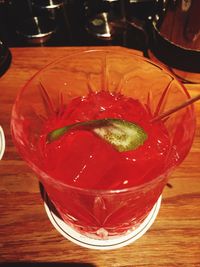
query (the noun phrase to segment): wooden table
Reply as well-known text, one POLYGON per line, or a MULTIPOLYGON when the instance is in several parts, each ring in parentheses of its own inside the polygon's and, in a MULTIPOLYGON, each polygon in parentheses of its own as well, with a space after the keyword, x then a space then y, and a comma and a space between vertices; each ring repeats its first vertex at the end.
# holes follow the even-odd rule
MULTIPOLYGON (((59 262, 61 266, 71 266, 70 263, 75 263, 72 266, 90 266, 146 266, 157 267, 200 266, 200 102, 196 103, 197 123, 197 129, 193 147, 185 160, 170 177, 171 188, 166 187, 163 194, 162 205, 158 217, 149 231, 140 239, 128 246, 117 250, 101 252, 80 247, 63 238, 54 228, 49 221, 45 212, 39 191, 38 182, 34 174, 19 156, 12 142, 10 132, 10 121, 11 109, 17 93, 24 83, 38 70, 46 64, 58 57, 71 54, 73 52, 85 48, 66 48, 11 48, 13 59, 10 69, 0 79, 0 121, 6 136, 6 151, 3 158, 0 162, 0 262, 4 267, 6 262, 14 262, 12 266, 16 266, 18 262, 26 262, 28 267, 33 262, 38 262, 37 266, 55 266, 44 263, 59 262)), ((192 96, 200 92, 200 85, 187 86, 192 96)))

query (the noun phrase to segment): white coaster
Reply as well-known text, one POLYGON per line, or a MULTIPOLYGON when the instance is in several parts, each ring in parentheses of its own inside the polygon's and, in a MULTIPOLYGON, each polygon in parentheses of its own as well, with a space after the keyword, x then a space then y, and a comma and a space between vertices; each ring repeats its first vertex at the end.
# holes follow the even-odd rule
POLYGON ((57 230, 60 233, 66 238, 71 241, 80 246, 91 249, 104 250, 108 250, 120 248, 129 244, 135 241, 143 235, 151 226, 155 220, 159 211, 161 203, 161 197, 162 199, 161 195, 158 200, 146 218, 139 227, 131 232, 131 233, 113 238, 113 237, 107 240, 102 240, 90 238, 83 235, 78 232, 71 227, 67 224, 61 219, 52 211, 49 209, 48 204, 48 197, 44 191, 44 203, 45 209, 50 220, 53 225, 57 230))
POLYGON ((5 138, 3 130, 1 126, 0 127, 0 161, 2 159, 5 149, 5 138))

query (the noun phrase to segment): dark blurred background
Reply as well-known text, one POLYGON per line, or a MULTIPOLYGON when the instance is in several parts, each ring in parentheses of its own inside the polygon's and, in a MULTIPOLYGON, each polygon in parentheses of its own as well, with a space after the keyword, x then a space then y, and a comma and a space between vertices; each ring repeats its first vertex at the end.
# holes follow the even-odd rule
MULTIPOLYGON (((143 51, 144 55, 150 58, 156 58, 170 67, 193 73, 200 73, 200 25, 199 14, 200 0, 0 0, 0 74, 4 71, 9 64, 11 56, 9 52, 9 47, 46 46, 101 46, 118 45, 143 51)), ((192 83, 197 81, 192 78, 192 83)), ((183 75, 179 73, 178 76, 183 75)))
POLYGON ((155 0, 0 0, 0 40, 9 47, 30 46, 71 46, 104 45, 120 45, 141 50, 145 50, 147 46, 147 41, 148 37, 144 29, 153 16, 163 7, 163 1, 155 0))

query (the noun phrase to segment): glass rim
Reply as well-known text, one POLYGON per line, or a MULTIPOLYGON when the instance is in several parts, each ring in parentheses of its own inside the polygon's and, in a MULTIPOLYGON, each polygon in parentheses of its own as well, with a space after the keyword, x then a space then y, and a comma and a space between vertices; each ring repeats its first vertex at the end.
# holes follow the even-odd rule
POLYGON ((134 53, 135 49, 133 52, 131 49, 120 47, 121 48, 125 50, 123 51, 118 51, 117 48, 112 49, 107 47, 103 49, 101 48, 87 49, 79 51, 75 51, 75 52, 69 55, 62 56, 50 62, 45 65, 34 74, 22 87, 19 91, 17 98, 18 99, 19 97, 23 92, 31 81, 32 81, 43 71, 47 69, 55 64, 60 62, 68 58, 72 58, 76 56, 88 53, 99 52, 103 52, 107 53, 111 52, 119 55, 122 54, 126 55, 129 54, 129 55, 137 58, 148 63, 157 68, 161 70, 166 74, 173 79, 173 81, 177 82, 178 84, 182 89, 188 98, 190 98, 190 95, 186 88, 176 77, 173 73, 164 66, 161 66, 159 63, 155 62, 141 54, 141 55, 134 53))

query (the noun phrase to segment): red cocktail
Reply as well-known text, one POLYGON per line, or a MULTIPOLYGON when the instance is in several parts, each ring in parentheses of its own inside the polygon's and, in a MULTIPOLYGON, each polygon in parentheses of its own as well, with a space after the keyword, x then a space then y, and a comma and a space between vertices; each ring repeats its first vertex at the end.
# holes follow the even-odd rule
MULTIPOLYGON (((13 109, 11 126, 14 140, 22 156, 37 174, 48 195, 64 222, 77 232, 96 240, 108 240, 126 235, 131 231, 138 228, 145 220, 159 198, 166 183, 168 174, 185 158, 192 144, 195 128, 193 108, 191 106, 179 111, 161 121, 151 122, 155 116, 185 101, 189 96, 184 87, 169 73, 142 57, 126 52, 100 51, 87 51, 54 62, 35 75, 20 92, 13 109), (72 128, 50 143, 48 139, 49 133, 66 126, 106 119, 111 119, 112 122, 121 121, 134 124, 137 129, 136 138, 144 137, 142 141, 132 148, 124 149, 127 140, 122 140, 123 133, 118 139, 116 146, 109 142, 109 137, 101 132, 106 128, 101 126, 72 128)), ((119 125, 119 129, 114 129, 117 137, 118 131, 122 133, 125 129, 119 125)))

